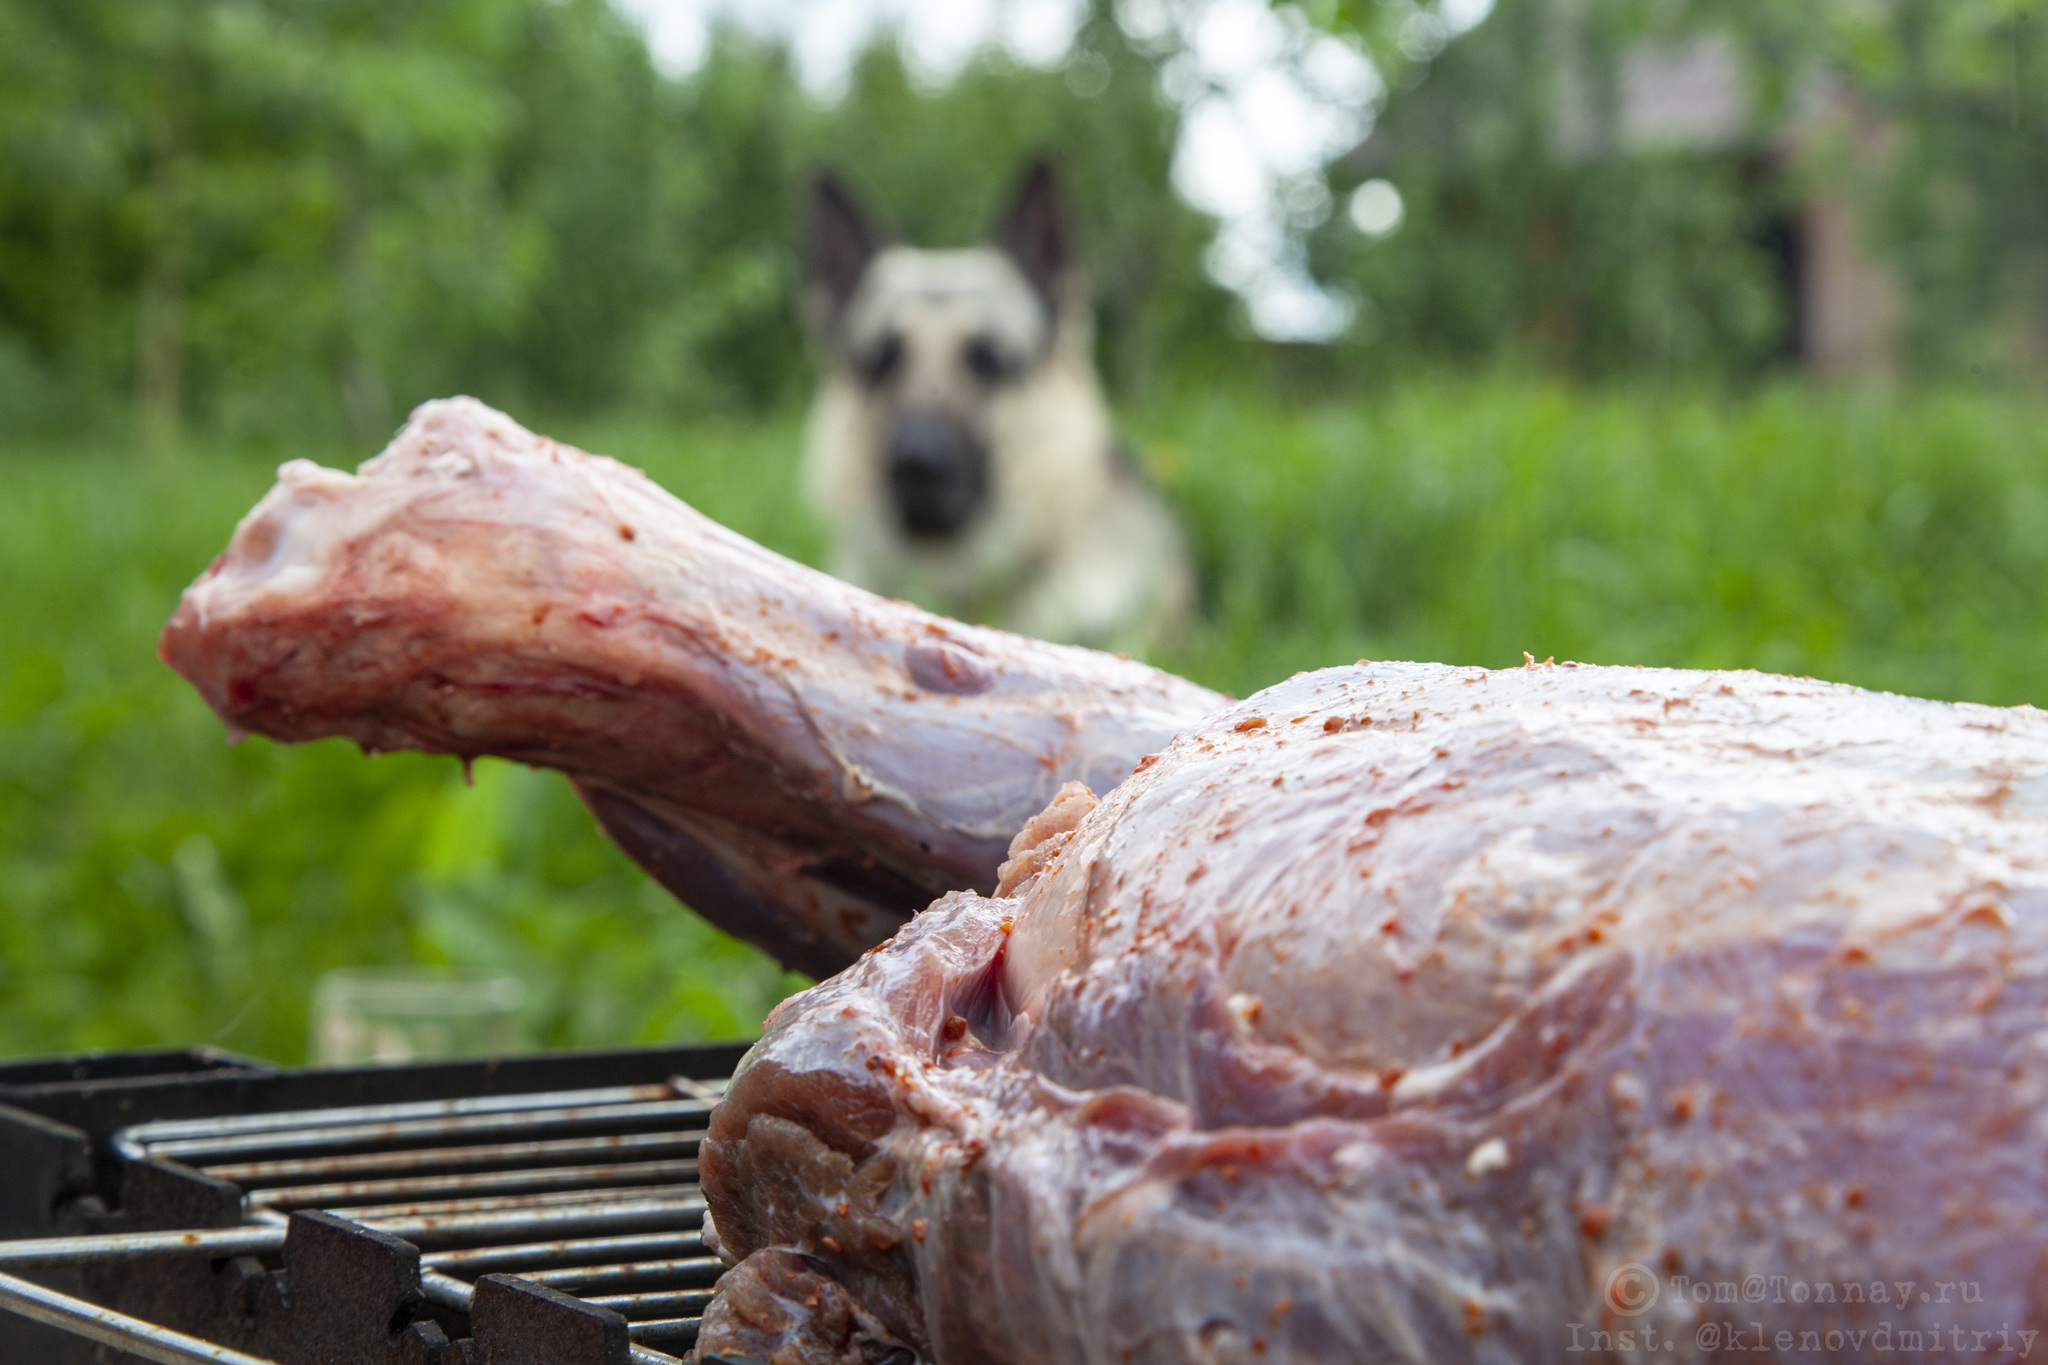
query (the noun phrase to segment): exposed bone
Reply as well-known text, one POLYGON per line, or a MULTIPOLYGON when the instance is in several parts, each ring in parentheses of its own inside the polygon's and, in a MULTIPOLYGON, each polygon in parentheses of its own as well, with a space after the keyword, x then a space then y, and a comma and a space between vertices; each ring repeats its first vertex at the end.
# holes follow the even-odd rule
POLYGON ((851 587, 778 556, 712 522, 628 467, 537 436, 473 399, 426 403, 389 447, 353 475, 294 460, 237 529, 227 551, 187 591, 159 641, 162 657, 195 685, 231 728, 291 742, 346 735, 370 751, 411 748, 462 756, 495 755, 568 772, 608 833, 692 908, 794 967, 821 976, 841 968, 941 892, 992 888, 1011 837, 1071 778, 1106 791, 1181 728, 1222 704, 1215 694, 1141 664, 950 621, 851 587))

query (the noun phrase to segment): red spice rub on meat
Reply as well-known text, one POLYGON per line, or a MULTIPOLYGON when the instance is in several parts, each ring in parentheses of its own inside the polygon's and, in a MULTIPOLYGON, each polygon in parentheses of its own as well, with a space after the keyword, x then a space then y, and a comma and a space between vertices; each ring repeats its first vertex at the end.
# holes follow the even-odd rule
MULTIPOLYGON (((1305 674, 1195 726, 1064 833, 1012 855, 1033 865, 1014 898, 948 895, 850 971, 783 1005, 714 1117, 701 1172, 719 1236, 746 1268, 798 1254, 867 1309, 875 1336, 937 1362, 1533 1362, 1635 1357, 1613 1345, 1626 1330, 1644 1360, 1722 1359, 1702 1331, 1723 1321, 1800 1334, 1963 1331, 1988 1359, 2017 1359, 2048 1306, 2048 723, 2038 711, 1944 705, 1765 675, 1567 667, 1500 672, 1395 663, 1305 674)), ((740 1341, 707 1320, 706 1351, 740 1341)), ((792 1351, 783 1365, 861 1357, 792 1351)))

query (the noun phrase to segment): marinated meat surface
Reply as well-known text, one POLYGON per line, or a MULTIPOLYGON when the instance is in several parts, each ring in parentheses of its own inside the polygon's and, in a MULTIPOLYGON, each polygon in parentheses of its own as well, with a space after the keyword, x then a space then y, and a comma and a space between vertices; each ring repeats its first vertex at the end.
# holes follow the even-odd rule
POLYGON ((713 525, 627 469, 533 436, 478 403, 433 403, 354 477, 295 462, 179 607, 161 649, 233 726, 276 736, 505 756, 565 769, 615 836, 690 903, 806 970, 830 971, 940 897, 845 972, 782 1006, 714 1116, 700 1159, 713 1242, 738 1263, 706 1315, 699 1351, 790 1365, 1095 1362, 2023 1359, 2048 1348, 2048 1115, 2048 731, 2039 712, 1942 705, 1769 676, 1566 666, 1503 672, 1391 663, 1305 674, 1238 705, 1135 664, 943 621, 800 569, 713 525))
POLYGON ((295 460, 238 528, 226 552, 184 595, 159 648, 232 728, 292 741, 344 735, 371 750, 414 748, 465 756, 496 755, 567 771, 606 830, 691 907, 799 969, 823 976, 847 964, 940 892, 993 886, 1010 837, 1070 778, 1108 789, 1173 734, 1222 704, 1215 694, 1134 662, 945 620, 845 585, 769 552, 699 514, 632 469, 539 437, 473 399, 424 404, 388 449, 352 475, 295 460))
POLYGON ((1507 672, 1390 663, 1304 674, 1192 727, 1094 807, 1075 790, 1020 835, 999 896, 948 894, 849 971, 782 1005, 713 1118, 700 1169, 739 1305, 825 1304, 818 1330, 714 1307, 699 1348, 795 1365, 917 1357, 934 1362, 1350 1362, 2019 1359, 2048 1350, 2048 875, 2048 728, 2040 712, 1946 705, 1767 675, 1560 666, 1507 672))

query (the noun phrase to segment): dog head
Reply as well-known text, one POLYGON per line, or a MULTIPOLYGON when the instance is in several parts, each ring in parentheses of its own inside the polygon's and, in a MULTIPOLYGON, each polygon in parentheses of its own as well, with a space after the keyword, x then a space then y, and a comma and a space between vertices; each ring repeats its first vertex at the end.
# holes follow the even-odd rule
POLYGON ((1032 166, 987 245, 963 250, 928 250, 885 244, 837 177, 821 173, 812 187, 805 294, 806 318, 842 389, 854 395, 868 417, 878 482, 900 533, 914 542, 938 545, 971 530, 993 496, 992 427, 1003 401, 1031 383, 1058 349, 1074 347, 1077 329, 1086 329, 1057 177, 1043 159, 1032 166))

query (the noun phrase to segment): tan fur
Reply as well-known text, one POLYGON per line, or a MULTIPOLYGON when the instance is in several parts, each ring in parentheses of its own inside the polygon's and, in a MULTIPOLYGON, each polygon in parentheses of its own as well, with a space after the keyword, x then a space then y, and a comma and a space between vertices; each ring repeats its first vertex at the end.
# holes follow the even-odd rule
POLYGON ((1116 457, 1113 424, 1090 360, 1092 332, 1078 281, 1068 281, 1051 342, 1042 336, 1048 314, 1013 260, 1000 250, 928 251, 894 246, 878 253, 847 306, 810 419, 806 476, 811 501, 833 532, 832 572, 870 589, 1045 638, 1138 652, 1158 644, 1185 618, 1193 603, 1193 578, 1178 525, 1156 493, 1116 457), (907 403, 942 407, 982 435, 989 452, 989 505, 966 532, 937 544, 911 540, 897 526, 883 481, 885 434, 891 419, 907 403), (997 335, 1032 359, 1016 378, 984 391, 953 362, 962 345, 975 333, 997 335), (903 376, 887 395, 863 382, 855 360, 868 340, 888 329, 903 339, 903 376))

